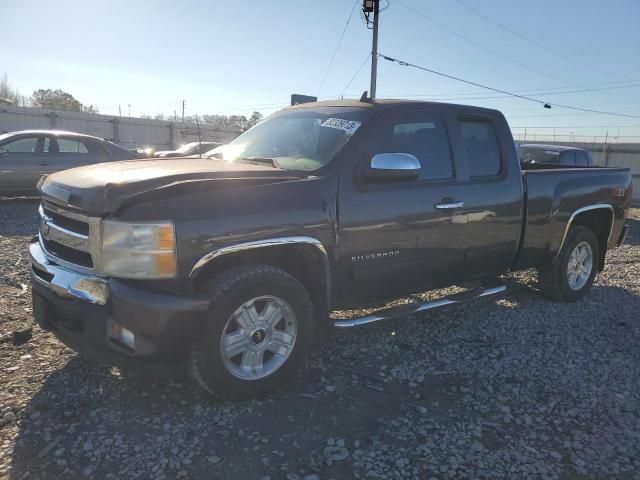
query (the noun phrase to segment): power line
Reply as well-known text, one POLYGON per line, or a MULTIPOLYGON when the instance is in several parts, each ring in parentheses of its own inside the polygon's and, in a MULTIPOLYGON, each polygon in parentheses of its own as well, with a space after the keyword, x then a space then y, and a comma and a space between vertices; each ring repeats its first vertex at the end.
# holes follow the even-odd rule
POLYGON ((527 96, 518 94, 495 88, 475 82, 467 80, 440 72, 391 57, 380 54, 382 58, 391 62, 397 63, 402 66, 407 66, 432 73, 440 76, 493 91, 499 93, 529 101, 535 102, 540 104, 547 108, 554 106, 573 110, 577 110, 585 112, 633 118, 640 118, 640 115, 632 115, 620 113, 601 111, 555 103, 547 102, 527 96))
POLYGON ((580 60, 571 57, 549 47, 533 39, 526 36, 514 29, 496 20, 472 6, 467 4, 462 0, 457 0, 457 2, 466 8, 490 22, 528 42, 529 42, 546 51, 569 61, 589 68, 596 71, 618 78, 624 78, 619 75, 589 64, 580 60))
POLYGON ((562 82, 574 86, 580 86, 576 84, 568 81, 549 73, 540 70, 523 63, 508 56, 502 54, 493 49, 482 44, 433 19, 421 12, 399 0, 396 2, 415 14, 435 25, 464 40, 478 47, 514 64, 542 75, 562 82))
POLYGON ((560 113, 556 114, 550 113, 545 114, 523 115, 512 115, 505 113, 508 118, 526 118, 553 117, 557 117, 580 116, 591 115, 588 113, 560 113))
POLYGON ((367 62, 371 56, 370 52, 366 57, 353 76, 349 81, 339 96, 343 96, 346 91, 350 86, 351 84, 355 79, 364 67, 367 62))
POLYGON ((343 30, 340 36, 337 44, 331 58, 323 77, 319 88, 316 96, 319 97, 329 72, 332 66, 342 42, 345 34, 353 16, 353 14, 360 0, 355 0, 352 8, 350 12, 343 30))
MULTIPOLYGON (((387 94, 388 97, 395 98, 400 98, 427 97, 431 98, 438 97, 451 97, 460 96, 465 97, 471 95, 491 95, 490 92, 477 92, 468 92, 464 93, 460 92, 424 94, 420 93, 406 94, 407 93, 397 94, 387 94)), ((627 81, 603 82, 580 86, 586 88, 592 88, 603 87, 603 89, 617 88, 636 87, 635 83, 631 85, 619 85, 630 81, 635 82, 640 82, 640 80, 629 80, 627 81)), ((571 93, 572 90, 565 92, 559 90, 565 90, 570 87, 563 86, 561 87, 551 87, 536 89, 526 89, 512 90, 516 93, 522 93, 530 95, 539 94, 539 92, 564 93, 571 93)), ((623 102, 626 104, 630 102, 623 102)))
MULTIPOLYGON (((476 93, 460 94, 431 94, 393 95, 400 98, 425 97, 431 98, 436 97, 442 99, 472 100, 494 99, 510 97, 512 95, 492 96, 487 96, 487 93, 475 92, 476 93), (466 95, 476 95, 474 96, 464 96, 466 95)), ((520 90, 522 91, 514 90, 514 92, 529 92, 528 95, 544 96, 565 94, 589 92, 612 89, 640 87, 640 83, 636 84, 595 88, 587 88, 583 89, 548 92, 541 90, 520 90)))

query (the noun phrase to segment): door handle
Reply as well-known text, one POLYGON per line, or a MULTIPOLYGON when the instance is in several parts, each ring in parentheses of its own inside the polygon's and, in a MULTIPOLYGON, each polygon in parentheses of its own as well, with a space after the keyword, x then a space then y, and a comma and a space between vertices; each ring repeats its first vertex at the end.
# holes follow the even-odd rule
POLYGON ((436 204, 435 207, 437 209, 441 209, 446 210, 462 208, 464 207, 464 202, 460 201, 448 201, 450 202, 436 204))

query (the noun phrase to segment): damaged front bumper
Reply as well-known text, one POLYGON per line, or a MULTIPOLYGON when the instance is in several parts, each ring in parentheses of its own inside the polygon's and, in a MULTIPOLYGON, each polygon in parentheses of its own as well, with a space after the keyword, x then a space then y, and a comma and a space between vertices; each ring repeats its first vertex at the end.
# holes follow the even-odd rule
POLYGON ((29 247, 33 296, 33 312, 35 320, 42 328, 52 331, 61 341, 74 350, 105 364, 125 367, 145 364, 172 367, 181 366, 186 360, 192 344, 197 337, 204 323, 209 303, 207 299, 179 294, 152 287, 145 281, 127 281, 110 278, 104 278, 74 271, 57 264, 53 258, 46 254, 39 242, 35 241, 29 247))

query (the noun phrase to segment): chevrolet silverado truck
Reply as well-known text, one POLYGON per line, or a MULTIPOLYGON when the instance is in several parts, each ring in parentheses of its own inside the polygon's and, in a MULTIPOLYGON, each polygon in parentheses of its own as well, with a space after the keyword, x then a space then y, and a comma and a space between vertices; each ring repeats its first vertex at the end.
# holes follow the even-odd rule
POLYGON ((502 113, 491 109, 439 103, 388 100, 307 103, 279 111, 204 159, 124 161, 77 168, 49 175, 40 182, 39 234, 29 246, 35 320, 73 349, 99 361, 118 366, 137 365, 188 368, 195 379, 211 393, 231 399, 265 395, 299 370, 315 338, 330 326, 352 327, 498 293, 506 288, 496 281, 503 272, 537 268, 541 292, 552 300, 570 302, 587 295, 596 274, 605 267, 605 253, 623 242, 627 229, 625 218, 632 199, 631 174, 624 168, 585 168, 520 163, 509 127, 502 113), (466 291, 427 303, 416 303, 347 319, 332 319, 331 311, 377 306, 408 294, 460 284, 471 285, 466 291))

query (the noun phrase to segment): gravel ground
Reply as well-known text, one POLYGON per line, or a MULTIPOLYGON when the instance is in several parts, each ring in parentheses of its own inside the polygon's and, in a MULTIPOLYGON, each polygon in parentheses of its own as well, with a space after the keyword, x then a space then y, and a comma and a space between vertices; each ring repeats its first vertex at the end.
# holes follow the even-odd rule
POLYGON ((207 398, 188 378, 157 379, 145 378, 98 365, 79 357, 32 323, 25 249, 35 230, 35 203, 2 201, 0 209, 0 478, 97 478, 230 478, 251 479, 434 478, 640 478, 640 209, 632 210, 632 229, 626 245, 612 252, 589 297, 570 306, 543 300, 535 288, 535 273, 525 272, 504 276, 510 290, 504 296, 357 330, 337 332, 318 346, 300 380, 266 400, 224 404, 207 398), (12 331, 32 326, 33 339, 17 347, 11 341, 12 331))

